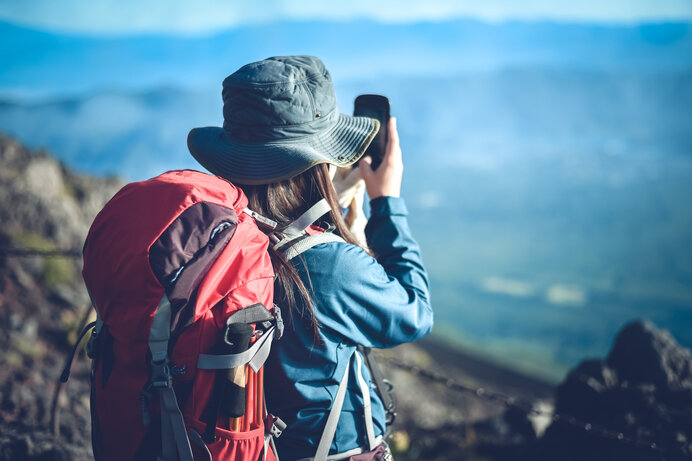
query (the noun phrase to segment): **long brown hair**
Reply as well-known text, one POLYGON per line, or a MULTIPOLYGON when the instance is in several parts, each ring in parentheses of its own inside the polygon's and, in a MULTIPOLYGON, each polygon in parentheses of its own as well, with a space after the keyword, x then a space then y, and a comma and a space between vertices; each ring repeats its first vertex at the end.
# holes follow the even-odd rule
MULTIPOLYGON (((332 210, 318 222, 323 226, 334 226, 334 232, 347 242, 358 245, 342 218, 340 205, 329 174, 328 164, 318 164, 307 171, 282 182, 252 186, 241 186, 248 198, 250 209, 277 222, 276 235, 280 237, 283 230, 321 199, 325 197, 332 210)), ((276 276, 275 283, 275 303, 282 308, 282 313, 288 313, 290 319, 296 314, 310 321, 317 341, 318 337, 318 323, 315 316, 309 290, 300 278, 297 271, 284 255, 270 246, 270 255, 276 276)))

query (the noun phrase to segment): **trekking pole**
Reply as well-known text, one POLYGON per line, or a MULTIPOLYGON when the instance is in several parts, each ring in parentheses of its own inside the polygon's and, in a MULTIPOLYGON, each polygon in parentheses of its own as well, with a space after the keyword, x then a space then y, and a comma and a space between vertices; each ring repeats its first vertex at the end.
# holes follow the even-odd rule
MULTIPOLYGON (((240 419, 245 413, 245 396, 247 392, 245 365, 228 370, 221 405, 221 409, 225 415, 231 417, 231 430, 240 431, 240 419)), ((236 354, 246 351, 250 343, 250 339, 252 336, 252 327, 246 323, 233 323, 227 326, 225 338, 225 343, 229 345, 229 353, 236 354)))
POLYGON ((261 423, 264 417, 264 410, 263 406, 264 398, 264 388, 263 383, 264 367, 262 366, 258 371, 256 375, 257 391, 255 394, 256 401, 255 420, 258 427, 261 423))
POLYGON ((254 418, 254 412, 255 408, 254 403, 249 400, 253 394, 254 396, 256 375, 253 370, 246 365, 245 368, 246 377, 245 412, 242 419, 243 423, 242 425, 243 431, 247 432, 251 429, 251 425, 254 418))
MULTIPOLYGON (((231 417, 231 429, 233 429, 234 420, 245 413, 245 364, 228 370, 217 370, 211 398, 206 408, 204 422, 206 427, 202 437, 206 443, 213 443, 216 439, 216 422, 220 411, 225 415, 231 417)), ((235 354, 246 351, 252 335, 252 327, 244 323, 233 323, 225 327, 223 341, 216 351, 222 354, 235 354)))

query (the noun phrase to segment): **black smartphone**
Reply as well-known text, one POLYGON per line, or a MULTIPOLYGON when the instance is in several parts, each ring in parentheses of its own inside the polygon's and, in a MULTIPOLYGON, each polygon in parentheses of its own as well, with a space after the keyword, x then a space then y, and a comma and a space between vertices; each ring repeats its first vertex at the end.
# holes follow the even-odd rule
POLYGON ((388 98, 382 95, 368 94, 360 95, 355 99, 354 106, 354 116, 364 116, 380 120, 380 128, 364 155, 372 157, 372 168, 377 169, 381 163, 386 149, 388 134, 388 124, 390 116, 390 102, 388 98))

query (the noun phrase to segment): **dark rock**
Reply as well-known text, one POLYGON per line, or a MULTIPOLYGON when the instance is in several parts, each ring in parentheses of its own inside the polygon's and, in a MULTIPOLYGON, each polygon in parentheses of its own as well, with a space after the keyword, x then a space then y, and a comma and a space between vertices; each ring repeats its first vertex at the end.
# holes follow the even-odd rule
POLYGON ((620 380, 626 380, 636 383, 651 383, 661 389, 692 389, 692 358, 688 349, 680 347, 671 335, 666 331, 659 330, 651 322, 643 321, 628 324, 618 335, 606 362, 609 366, 618 370, 620 380))
POLYGON ((691 454, 688 442, 692 437, 692 382, 691 375, 692 357, 689 350, 681 347, 668 332, 659 329, 649 322, 639 321, 627 325, 618 335, 607 359, 585 361, 572 371, 556 391, 556 413, 570 416, 552 424, 538 446, 536 459, 585 460, 604 460, 624 459, 636 461, 690 459, 691 454))

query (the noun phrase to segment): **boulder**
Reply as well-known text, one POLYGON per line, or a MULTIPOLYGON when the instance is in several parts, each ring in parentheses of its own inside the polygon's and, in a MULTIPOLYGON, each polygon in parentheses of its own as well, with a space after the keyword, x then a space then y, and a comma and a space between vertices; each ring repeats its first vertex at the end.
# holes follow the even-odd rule
POLYGON ((689 350, 680 346, 670 334, 647 321, 635 321, 625 326, 616 337, 612 350, 606 359, 585 361, 572 371, 556 391, 556 413, 572 417, 562 418, 551 425, 538 445, 536 459, 585 460, 677 460, 690 459, 692 454, 692 357, 689 350))

